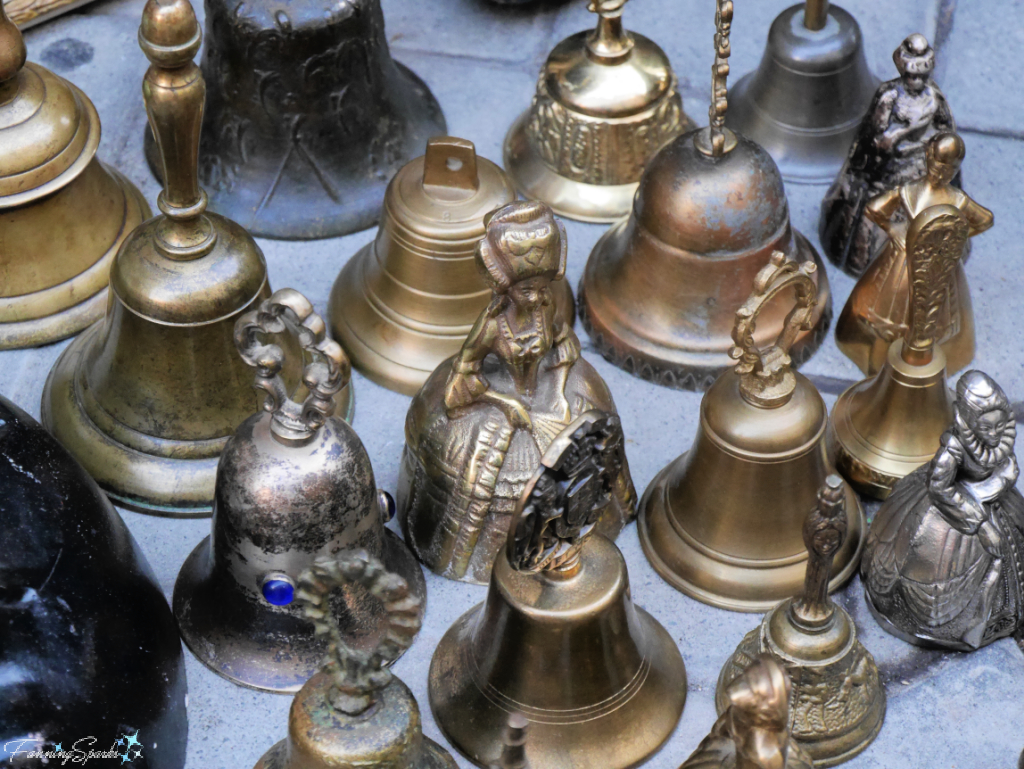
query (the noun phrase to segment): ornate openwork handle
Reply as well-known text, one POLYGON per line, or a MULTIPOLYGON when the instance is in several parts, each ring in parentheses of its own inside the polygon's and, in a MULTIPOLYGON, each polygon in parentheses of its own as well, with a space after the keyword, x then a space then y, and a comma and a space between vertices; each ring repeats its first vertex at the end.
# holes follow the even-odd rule
POLYGON ((711 105, 709 109, 709 126, 694 136, 695 145, 701 153, 718 158, 731 151, 737 144, 736 135, 725 126, 725 117, 728 107, 728 96, 727 81, 730 68, 728 61, 731 55, 730 33, 733 14, 733 0, 717 0, 715 46, 715 59, 712 69, 712 84, 711 105))
POLYGON ((422 608, 418 599, 411 594, 407 583, 403 578, 386 570, 382 563, 365 551, 356 551, 318 560, 300 576, 296 597, 306 616, 313 621, 317 635, 328 635, 330 640, 326 667, 334 678, 328 700, 335 709, 353 716, 362 713, 374 703, 374 694, 389 684, 393 674, 385 665, 396 659, 411 645, 421 626, 422 608), (387 617, 380 640, 372 650, 356 650, 346 643, 332 612, 329 598, 332 590, 350 584, 360 585, 383 604, 387 617))
POLYGON ((235 324, 235 340, 238 351, 245 362, 256 369, 255 387, 267 394, 262 407, 272 413, 271 429, 274 436, 283 443, 301 444, 309 441, 335 409, 334 396, 348 383, 351 371, 348 359, 341 347, 326 336, 326 326, 321 317, 314 312, 312 304, 297 290, 286 288, 276 292, 255 310, 241 316, 235 324), (285 351, 278 344, 262 341, 262 335, 288 333, 295 337, 303 352, 310 360, 303 369, 302 382, 308 393, 302 403, 292 400, 281 374, 286 360, 285 351))
POLYGON ((756 275, 752 294, 737 311, 732 336, 735 346, 730 349, 730 357, 737 361, 734 371, 740 376, 740 391, 745 400, 757 406, 771 408, 780 406, 787 402, 795 389, 796 379, 792 370, 789 352, 800 332, 812 327, 812 317, 816 304, 817 287, 812 277, 817 269, 811 260, 799 264, 786 258, 782 252, 774 251, 768 264, 756 275), (763 351, 756 346, 754 335, 758 314, 777 294, 791 287, 796 291, 796 304, 788 315, 775 344, 763 351))
POLYGON ((633 47, 634 43, 632 37, 625 31, 621 19, 622 12, 627 0, 590 0, 588 10, 599 15, 598 23, 594 31, 588 36, 587 45, 591 53, 601 59, 617 59, 627 54, 633 47))
POLYGON ((827 476, 817 495, 817 504, 807 517, 803 529, 803 538, 809 555, 806 570, 803 596, 792 605, 793 614, 800 624, 808 628, 822 627, 834 615, 834 605, 828 595, 828 588, 833 560, 845 540, 848 530, 845 485, 841 477, 833 473, 827 476))

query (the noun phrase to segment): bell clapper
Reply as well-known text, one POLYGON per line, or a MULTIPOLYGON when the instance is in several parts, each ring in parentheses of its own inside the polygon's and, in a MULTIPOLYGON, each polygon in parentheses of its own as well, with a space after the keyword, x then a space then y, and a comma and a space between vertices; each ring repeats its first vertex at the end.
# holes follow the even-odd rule
POLYGON ((490 769, 531 769, 526 753, 526 746, 529 721, 519 712, 509 715, 502 737, 503 746, 500 760, 495 764, 490 769))
POLYGON ((725 127, 725 117, 728 110, 728 91, 727 82, 730 69, 728 61, 731 55, 730 33, 733 15, 733 0, 717 0, 715 46, 715 59, 712 69, 711 105, 709 109, 709 127, 695 134, 694 143, 698 150, 705 155, 715 158, 720 158, 734 149, 738 143, 736 137, 731 130, 725 127))

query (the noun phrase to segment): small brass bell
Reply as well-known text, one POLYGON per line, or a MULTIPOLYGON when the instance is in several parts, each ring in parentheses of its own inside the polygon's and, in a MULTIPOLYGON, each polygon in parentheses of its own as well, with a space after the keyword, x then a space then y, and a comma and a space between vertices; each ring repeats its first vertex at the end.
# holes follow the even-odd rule
MULTIPOLYGON (((710 127, 681 135, 658 153, 645 169, 629 219, 614 226, 598 241, 586 265, 577 296, 581 320, 598 350, 612 363, 644 379, 670 387, 705 390, 734 362, 729 356, 733 320, 755 275, 767 264, 773 251, 783 251, 792 261, 822 266, 810 243, 791 227, 783 183, 774 161, 762 147, 724 127, 732 0, 718 0, 710 127)), ((811 273, 818 300, 810 320, 799 329, 791 354, 797 364, 810 356, 824 338, 831 315, 831 295, 824 269, 811 273)), ((756 340, 762 345, 778 335, 785 322, 785 303, 777 302, 765 309, 756 340)))
POLYGON ((20 32, 0 6, 0 248, 0 350, 41 345, 73 335, 100 318, 106 305, 109 271, 116 252, 128 233, 152 214, 139 191, 125 177, 95 158, 100 139, 100 119, 90 99, 77 87, 35 63, 26 62, 26 49, 20 32))
POLYGON ((860 27, 852 14, 826 0, 807 0, 784 11, 772 22, 764 55, 757 70, 742 77, 733 88, 725 124, 756 142, 770 152, 786 182, 828 183, 833 180, 846 158, 849 147, 870 104, 879 81, 870 71, 865 58, 860 27))
MULTIPOLYGON (((436 137, 428 141, 425 155, 408 162, 388 184, 377 238, 362 249, 344 266, 332 289, 329 314, 332 335, 345 347, 357 369, 381 385, 413 396, 440 363, 458 352, 492 294, 474 259, 475 247, 485 232, 486 214, 516 200, 515 190, 502 169, 477 155, 473 143, 452 137, 436 137)), ((560 318, 571 327, 574 313, 571 289, 563 277, 552 283, 560 318)))
POLYGON ((271 295, 263 253, 242 226, 205 210, 207 199, 195 172, 205 88, 199 68, 191 61, 201 43, 200 29, 188 0, 149 0, 143 12, 138 41, 151 62, 142 85, 147 111, 161 148, 166 172, 159 204, 162 214, 137 227, 123 243, 111 269, 107 316, 80 336, 64 351, 49 374, 41 401, 42 422, 75 456, 108 494, 121 505, 153 514, 178 516, 210 514, 218 458, 228 439, 254 409, 250 372, 235 352, 234 327, 237 318, 271 295))
MULTIPOLYGON (((813 321, 815 297, 814 262, 793 263, 778 251, 755 278, 753 294, 737 312, 733 332, 735 366, 723 372, 702 399, 698 432, 693 447, 657 474, 641 500, 638 524, 641 544, 652 566, 674 587, 703 602, 736 611, 764 611, 797 592, 803 582, 807 555, 802 536, 803 521, 826 477, 834 471, 826 452, 827 408, 810 380, 792 369, 788 352, 800 329, 813 321), (797 299, 774 346, 759 348, 754 341, 760 312, 784 293, 797 299)), ((829 589, 835 589, 853 575, 860 555, 865 519, 855 493, 847 489, 849 537, 837 556, 829 589)))
POLYGON ((484 768, 497 761, 502 750, 502 734, 510 713, 519 712, 529 721, 529 754, 532 765, 546 769, 570 769, 583 766, 616 769, 635 766, 650 757, 673 732, 682 712, 687 690, 683 660, 671 637, 655 619, 632 603, 625 561, 613 542, 594 531, 605 507, 613 503, 622 435, 617 416, 591 410, 571 423, 552 443, 519 499, 505 550, 496 559, 486 601, 463 615, 446 633, 434 653, 429 676, 430 700, 435 719, 449 741, 472 762, 484 768))
POLYGON ((788 670, 793 686, 789 723, 790 734, 812 758, 815 766, 828 767, 843 763, 863 751, 874 740, 881 728, 886 710, 886 697, 874 659, 858 639, 855 626, 849 614, 829 598, 827 590, 832 561, 847 535, 846 486, 837 474, 828 475, 818 495, 817 505, 809 514, 802 530, 809 555, 802 598, 788 598, 767 613, 759 627, 747 634, 720 673, 715 700, 720 714, 729 707, 728 688, 760 654, 769 654, 788 670))
POLYGON ((271 747, 256 764, 254 769, 341 769, 351 767, 378 767, 390 769, 458 769, 446 750, 423 735, 419 708, 410 689, 386 667, 410 646, 421 625, 422 603, 400 576, 389 572, 376 558, 361 550, 329 559, 321 559, 301 575, 296 596, 307 618, 315 624, 317 634, 329 637, 328 662, 299 691, 290 708, 288 737, 271 747), (353 585, 380 602, 385 629, 372 648, 359 651, 348 646, 331 609, 330 594, 333 589, 351 590, 353 585))
MULTIPOLYGON (((272 691, 296 692, 320 666, 326 646, 293 598, 300 573, 318 558, 332 556, 341 550, 362 549, 384 562, 388 570, 403 578, 417 601, 423 602, 426 588, 418 562, 397 536, 383 527, 394 507, 386 492, 377 491, 369 458, 353 428, 335 414, 334 396, 348 383, 349 365, 339 344, 325 337, 325 324, 302 294, 284 288, 236 321, 235 337, 241 357, 256 370, 256 388, 267 393, 263 410, 244 421, 223 449, 217 472, 212 530, 184 562, 175 585, 173 606, 182 637, 198 659, 215 672, 241 685, 272 691), (306 396, 302 403, 292 400, 282 374, 289 356, 274 340, 279 334, 296 339, 306 364, 301 376, 306 396)), ((343 601, 335 601, 335 622, 349 645, 361 649, 376 645, 386 620, 373 596, 346 588, 343 601)))
POLYGON ((624 30, 621 18, 627 0, 589 0, 588 10, 599 15, 596 29, 577 33, 560 42, 551 52, 541 72, 531 107, 513 124, 504 142, 504 163, 518 190, 526 197, 546 202, 559 215, 587 222, 612 222, 628 214, 645 165, 661 148, 679 134, 695 126, 686 114, 668 58, 658 45, 642 35, 624 30))

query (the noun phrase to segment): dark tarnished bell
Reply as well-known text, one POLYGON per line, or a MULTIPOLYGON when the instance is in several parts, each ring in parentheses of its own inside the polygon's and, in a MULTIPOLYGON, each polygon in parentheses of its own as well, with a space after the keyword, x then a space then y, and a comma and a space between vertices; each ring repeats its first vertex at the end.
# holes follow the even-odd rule
MULTIPOLYGON (((0 670, 0 743, 3 766, 30 767, 73 765, 79 760, 72 744, 94 736, 94 750, 116 750, 138 769, 182 769, 185 765, 187 732, 185 663, 173 619, 165 599, 142 552, 113 507, 83 468, 30 416, 0 396, 0 670), (30 751, 44 751, 45 757, 27 757, 30 751)), ((116 758, 97 762, 117 765, 116 758)))
POLYGON ((435 719, 449 741, 472 762, 484 768, 499 761, 508 717, 517 712, 529 723, 528 752, 532 765, 546 769, 570 769, 583 766, 616 769, 635 766, 650 757, 672 733, 682 713, 686 694, 686 675, 682 658, 669 633, 652 617, 632 603, 625 561, 613 543, 595 530, 605 508, 614 503, 622 434, 617 416, 591 410, 570 423, 551 444, 519 498, 505 548, 497 555, 486 601, 463 615, 446 633, 434 653, 429 676, 430 700, 435 719))
MULTIPOLYGON (((710 126, 678 137, 658 153, 644 171, 629 219, 614 226, 599 240, 589 258, 577 293, 581 320, 599 351, 611 362, 637 376, 670 387, 704 390, 734 362, 729 356, 733 319, 758 271, 767 264, 773 251, 782 251, 794 262, 821 266, 811 243, 792 229, 782 179, 773 160, 762 147, 724 127, 732 0, 718 0, 710 126)), ((791 348, 796 363, 806 360, 823 340, 831 315, 831 296, 824 268, 812 274, 818 299, 811 319, 801 328, 791 348)), ((779 301, 766 308, 758 328, 757 343, 764 344, 778 335, 785 321, 786 309, 779 301)))
POLYGON ((409 688, 386 668, 410 646, 421 626, 422 602, 400 575, 389 572, 380 561, 365 551, 353 551, 331 558, 321 558, 299 576, 296 599, 307 619, 315 626, 317 635, 328 638, 327 662, 299 691, 290 708, 288 737, 274 745, 257 763, 255 769, 347 769, 351 767, 379 767, 383 769, 458 769, 448 752, 422 734, 420 710, 409 688), (348 593, 355 589, 374 597, 380 608, 382 631, 372 646, 359 651, 349 646, 331 605, 331 592, 340 589, 348 593))
POLYGON ((26 50, 21 34, 0 6, 0 277, 0 350, 46 344, 72 335, 102 317, 106 303, 109 272, 116 251, 129 232, 151 215, 150 208, 138 190, 123 176, 95 157, 100 140, 100 121, 93 103, 77 87, 35 63, 26 62, 26 50))
MULTIPOLYGON (((419 154, 428 137, 446 134, 445 120, 433 95, 417 75, 390 57, 380 0, 298 0, 284 4, 269 0, 205 0, 207 41, 201 67, 209 88, 200 149, 200 178, 210 195, 210 209, 237 222, 257 236, 288 239, 327 238, 365 229, 377 222, 388 181, 407 162, 419 154)), ((151 137, 147 132, 147 158, 159 179, 162 167, 151 137)))
MULTIPOLYGON (((422 603, 426 587, 418 562, 397 536, 383 526, 395 509, 389 495, 377 490, 370 460, 356 433, 335 411, 334 396, 349 382, 349 364, 339 344, 325 337, 325 324, 302 294, 285 288, 236 321, 235 338, 241 358, 256 369, 256 388, 266 394, 262 410, 243 422, 224 448, 217 470, 212 533, 197 546, 181 568, 174 590, 174 610, 183 639, 201 662, 233 682, 261 690, 296 692, 320 666, 327 646, 294 599, 300 574, 318 558, 333 556, 342 550, 363 549, 407 582, 413 598, 422 603), (288 366, 302 367, 303 402, 293 401, 282 373, 288 366), (282 339, 293 338, 300 350, 298 361, 289 361, 282 339)), ((347 644, 357 649, 373 648, 388 627, 378 601, 354 585, 345 585, 341 599, 333 601, 334 621, 347 644)))

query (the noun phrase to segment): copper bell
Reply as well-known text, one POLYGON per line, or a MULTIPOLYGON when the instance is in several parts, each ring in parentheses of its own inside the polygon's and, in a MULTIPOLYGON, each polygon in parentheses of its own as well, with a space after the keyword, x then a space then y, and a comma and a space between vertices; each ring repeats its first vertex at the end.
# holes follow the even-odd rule
MULTIPOLYGON (((588 259, 578 292, 580 317, 598 350, 614 364, 642 378, 670 387, 704 390, 733 362, 729 355, 733 319, 754 277, 777 249, 795 262, 822 266, 810 242, 791 228, 783 183, 775 163, 762 147, 724 127, 732 1, 719 0, 710 127, 679 136, 655 156, 643 174, 630 218, 611 228, 598 242, 588 259)), ((799 329, 791 353, 797 364, 810 356, 824 337, 831 316, 831 297, 824 269, 811 273, 818 299, 811 319, 799 329)), ((756 340, 762 344, 780 334, 788 308, 780 301, 766 309, 756 340)))
MULTIPOLYGON (((736 365, 722 373, 701 401, 699 430, 693 446, 656 475, 640 502, 639 533, 644 552, 658 573, 677 589, 705 603, 737 611, 764 611, 797 592, 802 583, 808 555, 802 536, 803 521, 825 479, 834 469, 826 453, 827 409, 814 384, 790 366, 789 349, 802 328, 813 322, 815 301, 814 262, 796 264, 777 251, 756 277, 753 293, 736 314, 731 355, 736 365), (754 342, 759 314, 781 294, 797 296, 775 345, 760 347, 754 342)), ((849 537, 836 558, 830 589, 835 589, 853 575, 860 556, 865 519, 855 493, 847 489, 849 537)))
POLYGON ((256 764, 254 769, 346 769, 350 767, 379 767, 383 769, 458 769, 446 750, 423 735, 419 708, 410 689, 386 667, 410 646, 421 625, 422 602, 399 575, 389 572, 380 561, 362 550, 318 560, 300 576, 296 600, 318 635, 328 637, 327 663, 300 689, 290 708, 288 737, 271 747, 256 764), (376 598, 384 631, 370 649, 354 650, 346 642, 331 607, 331 592, 338 589, 350 592, 354 587, 376 598))
POLYGON ((551 52, 541 72, 531 107, 512 125, 504 144, 504 163, 521 194, 528 198, 544 201, 561 216, 588 222, 612 222, 627 215, 645 165, 666 143, 696 126, 684 112, 676 78, 666 55, 658 45, 642 35, 624 30, 621 17, 627 0, 590 0, 588 9, 599 16, 595 30, 577 33, 560 42, 551 52))
POLYGON ((95 158, 100 139, 100 119, 90 99, 77 87, 35 63, 26 62, 26 49, 20 32, 0 6, 0 244, 0 350, 41 345, 73 335, 101 317, 106 303, 109 272, 116 252, 128 233, 152 214, 142 194, 124 177, 95 158))
MULTIPOLYGON (((326 338, 325 324, 302 294, 284 288, 236 321, 235 337, 241 357, 256 370, 256 388, 267 393, 262 410, 243 422, 224 448, 217 470, 212 533, 198 545, 183 565, 174 588, 174 610, 183 639, 199 660, 215 672, 239 684, 262 690, 295 692, 319 668, 326 646, 293 598, 299 575, 317 559, 358 547, 382 560, 390 571, 402 576, 416 600, 424 601, 425 583, 417 560, 394 533, 383 527, 395 508, 387 494, 377 490, 369 457, 354 430, 335 412, 334 396, 347 384, 350 366, 338 343, 326 338), (293 401, 282 373, 289 361, 287 351, 272 340, 283 336, 295 339, 301 352, 304 401, 293 401)), ((371 595, 346 589, 342 600, 333 603, 338 629, 353 648, 364 649, 377 644, 385 619, 371 595)))
MULTIPOLYGON (((431 91, 416 74, 390 57, 380 0, 306 0, 283 4, 268 0, 206 0, 206 39, 201 68, 210 88, 200 150, 200 178, 210 195, 210 209, 239 223, 256 236, 289 239, 327 238, 361 230, 377 223, 388 180, 434 136, 446 133, 445 119, 431 91)), ((158 152, 147 132, 147 158, 157 178, 162 178, 158 152)))
POLYGON ((143 12, 138 41, 152 63, 142 84, 147 111, 162 150, 166 181, 158 202, 162 213, 135 229, 122 245, 112 266, 107 316, 76 339, 62 354, 49 374, 41 401, 42 422, 120 505, 154 514, 176 516, 207 515, 211 510, 218 457, 232 433, 254 410, 250 371, 234 350, 234 326, 237 318, 270 295, 265 261, 259 248, 242 226, 206 210, 206 195, 197 182, 196 161, 205 87, 199 68, 191 61, 201 43, 200 29, 188 0, 149 0, 143 12))
MULTIPOLYGON (((474 259, 475 247, 484 234, 487 213, 515 201, 515 191, 505 173, 491 161, 477 156, 472 142, 452 137, 439 137, 428 140, 425 154, 407 163, 388 184, 377 238, 349 260, 334 283, 328 312, 332 335, 346 348, 356 368, 380 385, 413 396, 440 363, 458 352, 492 294, 474 259)), ((571 326, 574 314, 572 292, 563 277, 553 283, 560 317, 571 326)))
POLYGON ((828 767, 843 763, 863 751, 878 735, 885 717, 886 697, 875 660, 859 640, 852 618, 827 595, 832 560, 847 536, 846 486, 837 474, 827 476, 814 506, 803 527, 804 542, 809 552, 803 595, 783 601, 766 614, 759 627, 747 634, 720 673, 715 701, 720 714, 729 706, 728 688, 760 654, 769 654, 787 669, 793 685, 789 719, 790 734, 811 755, 815 766, 828 767))
POLYGON ((520 712, 529 723, 529 757, 533 766, 555 769, 589 766, 616 769, 635 766, 650 757, 673 732, 682 712, 686 694, 686 676, 682 658, 671 637, 654 618, 632 603, 625 561, 613 542, 594 531, 603 509, 612 503, 622 438, 617 416, 591 410, 572 422, 551 445, 518 502, 506 549, 497 556, 486 601, 465 614, 448 630, 434 653, 429 676, 430 700, 435 719, 450 742, 472 762, 483 768, 497 761, 502 750, 502 734, 510 714, 520 712))
POLYGON ((865 58, 860 27, 852 14, 826 0, 808 0, 783 11, 771 25, 764 55, 757 70, 742 77, 733 88, 726 125, 756 142, 769 152, 787 182, 808 183, 827 183, 833 180, 846 158, 848 149, 869 106, 879 81, 870 71, 865 58))

